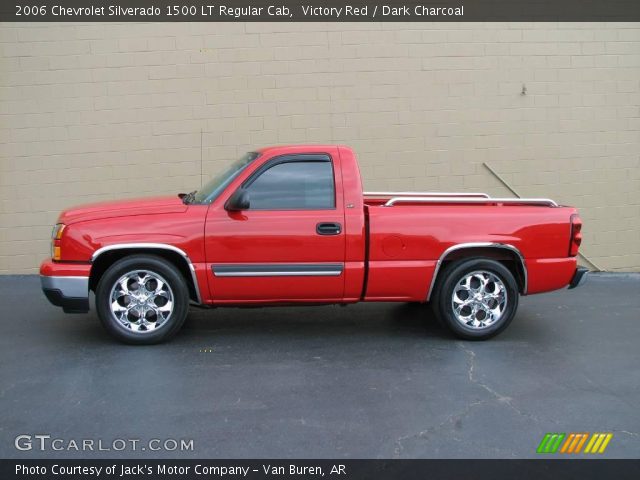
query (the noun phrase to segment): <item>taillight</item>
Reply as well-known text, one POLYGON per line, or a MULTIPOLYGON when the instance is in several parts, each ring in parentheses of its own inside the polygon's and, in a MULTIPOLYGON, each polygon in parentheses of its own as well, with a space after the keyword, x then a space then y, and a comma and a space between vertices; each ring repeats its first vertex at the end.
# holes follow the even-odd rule
POLYGON ((573 214, 571 217, 571 230, 569 252, 569 256, 573 257, 577 256, 580 245, 581 245, 582 239, 581 231, 582 227, 582 222, 578 214, 573 214))

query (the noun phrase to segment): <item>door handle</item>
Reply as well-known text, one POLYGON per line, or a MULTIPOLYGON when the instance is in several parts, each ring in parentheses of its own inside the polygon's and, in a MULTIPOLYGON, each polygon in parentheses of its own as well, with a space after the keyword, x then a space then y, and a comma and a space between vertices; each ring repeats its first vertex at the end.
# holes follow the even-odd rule
POLYGON ((316 226, 316 233, 320 235, 338 235, 342 232, 341 223, 334 223, 330 222, 328 223, 318 223, 316 226))

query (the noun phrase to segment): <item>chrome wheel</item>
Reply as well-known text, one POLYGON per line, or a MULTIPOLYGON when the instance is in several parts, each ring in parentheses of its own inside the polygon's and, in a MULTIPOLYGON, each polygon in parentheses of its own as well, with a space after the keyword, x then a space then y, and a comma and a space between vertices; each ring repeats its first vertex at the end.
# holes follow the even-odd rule
POLYGON ((134 270, 123 275, 116 281, 111 290, 110 297, 110 309, 112 314, 121 326, 128 330, 140 333, 152 332, 162 327, 172 314, 174 307, 174 296, 171 288, 165 279, 156 273, 146 270, 134 270))
POLYGON ((486 271, 475 271, 465 275, 454 287, 451 302, 454 316, 459 323, 466 327, 479 330, 489 327, 498 321, 504 313, 507 305, 507 294, 505 285, 501 279, 493 273, 486 271))

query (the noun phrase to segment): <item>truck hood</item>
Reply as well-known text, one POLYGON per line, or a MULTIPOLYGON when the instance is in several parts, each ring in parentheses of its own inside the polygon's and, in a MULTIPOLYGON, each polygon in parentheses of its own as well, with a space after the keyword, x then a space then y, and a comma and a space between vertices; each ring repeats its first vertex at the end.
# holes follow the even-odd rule
POLYGON ((62 212, 59 218, 59 223, 70 224, 85 221, 116 217, 142 215, 170 213, 178 213, 186 211, 188 207, 176 196, 149 197, 145 198, 101 202, 82 205, 70 208, 62 212))

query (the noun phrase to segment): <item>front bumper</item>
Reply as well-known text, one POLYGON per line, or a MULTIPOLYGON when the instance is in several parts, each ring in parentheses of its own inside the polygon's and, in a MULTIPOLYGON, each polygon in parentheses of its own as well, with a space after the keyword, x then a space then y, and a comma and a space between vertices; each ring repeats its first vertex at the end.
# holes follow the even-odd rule
POLYGON ((61 307, 65 313, 85 313, 89 311, 89 271, 90 266, 85 266, 59 263, 47 260, 41 265, 40 272, 41 285, 44 293, 47 298, 53 305, 61 307))
POLYGON ((589 270, 584 267, 578 267, 576 270, 574 275, 570 283, 568 289, 572 289, 582 285, 585 281, 587 277, 589 270))

